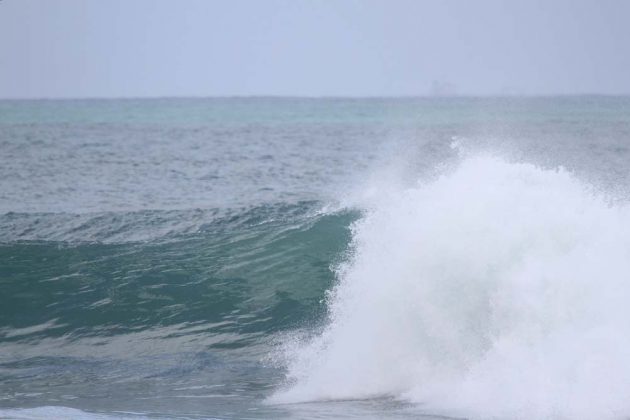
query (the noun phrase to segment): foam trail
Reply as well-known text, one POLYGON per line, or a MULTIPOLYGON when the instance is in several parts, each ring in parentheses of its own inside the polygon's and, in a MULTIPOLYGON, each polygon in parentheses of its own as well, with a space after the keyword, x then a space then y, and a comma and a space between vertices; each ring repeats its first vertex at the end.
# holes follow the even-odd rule
POLYGON ((565 419, 613 419, 630 415, 630 208, 610 205, 564 170, 543 170, 533 165, 509 163, 488 155, 466 157, 456 170, 428 184, 380 196, 353 227, 353 254, 338 270, 338 284, 330 296, 331 321, 323 333, 307 343, 288 346, 288 387, 272 397, 271 402, 295 402, 334 399, 349 399, 391 395, 423 404, 432 413, 480 418, 565 419))

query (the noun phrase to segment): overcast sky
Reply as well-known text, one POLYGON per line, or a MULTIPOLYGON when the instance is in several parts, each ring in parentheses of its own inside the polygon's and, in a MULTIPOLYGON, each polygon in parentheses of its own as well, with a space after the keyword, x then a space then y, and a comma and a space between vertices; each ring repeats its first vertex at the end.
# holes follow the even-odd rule
POLYGON ((43 97, 112 97, 265 95, 366 96, 446 94, 478 95, 513 94, 561 94, 584 93, 630 94, 630 0, 438 1, 407 0, 250 0, 0 0, 0 98, 43 97))

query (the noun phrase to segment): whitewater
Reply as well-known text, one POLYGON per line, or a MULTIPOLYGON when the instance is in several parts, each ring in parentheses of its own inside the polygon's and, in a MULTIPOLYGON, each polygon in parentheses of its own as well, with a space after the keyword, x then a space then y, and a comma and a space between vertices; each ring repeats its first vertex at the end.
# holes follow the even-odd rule
POLYGON ((338 283, 327 297, 331 318, 323 333, 303 343, 290 340, 286 346, 291 386, 269 398, 274 403, 394 396, 422 404, 428 412, 467 418, 610 419, 630 417, 630 305, 630 206, 609 204, 607 198, 562 169, 543 169, 528 163, 511 163, 490 154, 465 157, 451 172, 410 188, 373 194, 365 204, 364 216, 352 225, 352 241, 347 259, 336 268, 338 283))

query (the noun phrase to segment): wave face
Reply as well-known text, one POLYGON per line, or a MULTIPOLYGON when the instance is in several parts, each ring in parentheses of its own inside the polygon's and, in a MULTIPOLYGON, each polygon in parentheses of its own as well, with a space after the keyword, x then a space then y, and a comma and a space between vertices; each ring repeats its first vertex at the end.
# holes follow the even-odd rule
POLYGON ((337 270, 338 284, 329 296, 330 322, 323 333, 305 343, 291 340, 286 346, 291 386, 270 398, 273 403, 337 399, 353 399, 389 395, 421 403, 431 412, 482 418, 619 418, 630 415, 630 306, 630 207, 611 205, 564 170, 544 170, 529 164, 510 163, 486 154, 467 158, 454 170, 429 183, 384 194, 373 199, 365 216, 353 225, 352 254, 337 270))
POLYGON ((0 220, 7 225, 17 226, 16 219, 38 225, 37 233, 49 232, 49 236, 70 239, 79 235, 93 241, 69 242, 33 240, 12 241, 0 247, 0 267, 6 276, 2 283, 3 291, 14 299, 5 303, 0 313, 3 327, 0 331, 3 342, 58 338, 68 341, 80 338, 118 335, 154 329, 166 329, 161 339, 171 336, 207 337, 216 345, 235 345, 255 333, 271 333, 315 310, 322 294, 332 279, 328 267, 332 258, 346 245, 348 233, 344 228, 355 216, 348 212, 325 214, 317 212, 317 203, 301 203, 294 205, 266 206, 243 210, 227 216, 213 217, 214 212, 203 213, 196 219, 187 212, 155 212, 150 214, 99 215, 88 217, 77 227, 76 217, 52 215, 4 215, 0 220), (151 232, 145 225, 176 226, 181 219, 198 223, 193 234, 189 225, 148 242, 128 242, 106 243, 123 230, 131 235, 134 229, 151 232), (291 271, 298 269, 307 281, 300 283, 290 282, 291 271), (204 215, 207 222, 199 222, 204 215))

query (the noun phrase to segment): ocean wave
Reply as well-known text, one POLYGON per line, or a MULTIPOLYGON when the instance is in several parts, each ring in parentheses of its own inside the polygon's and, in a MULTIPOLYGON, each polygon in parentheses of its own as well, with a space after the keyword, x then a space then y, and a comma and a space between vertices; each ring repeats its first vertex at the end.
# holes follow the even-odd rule
POLYGON ((155 212, 91 215, 77 221, 73 215, 4 214, 1 226, 14 226, 15 236, 4 235, 5 241, 0 248, 3 293, 13 298, 0 308, 0 339, 5 345, 24 343, 27 350, 39 354, 38 342, 48 340, 48 346, 67 350, 63 343, 73 343, 79 349, 79 341, 101 344, 100 351, 107 352, 103 346, 121 347, 116 335, 127 341, 175 340, 201 340, 208 347, 238 347, 253 344, 258 334, 278 331, 319 315, 325 308, 321 302, 325 291, 332 284, 333 276, 330 267, 349 242, 349 224, 358 216, 350 211, 324 212, 319 204, 310 202, 293 205, 283 204, 252 208, 219 215, 215 211, 155 212), (32 235, 23 226, 34 224, 40 226, 32 235), (144 235, 154 239, 141 241, 134 240, 144 235), (150 230, 156 225, 162 226, 160 233, 150 230))
POLYGON ((353 225, 352 251, 337 270, 337 282, 328 299, 330 322, 322 333, 311 339, 289 336, 278 359, 288 367, 287 385, 268 400, 273 403, 352 399, 391 396, 419 403, 430 412, 472 418, 556 418, 589 419, 619 418, 630 415, 630 329, 628 325, 630 293, 630 208, 626 205, 615 205, 563 169, 551 170, 524 163, 511 163, 488 154, 465 156, 458 167, 429 182, 371 195, 365 215, 353 225))

